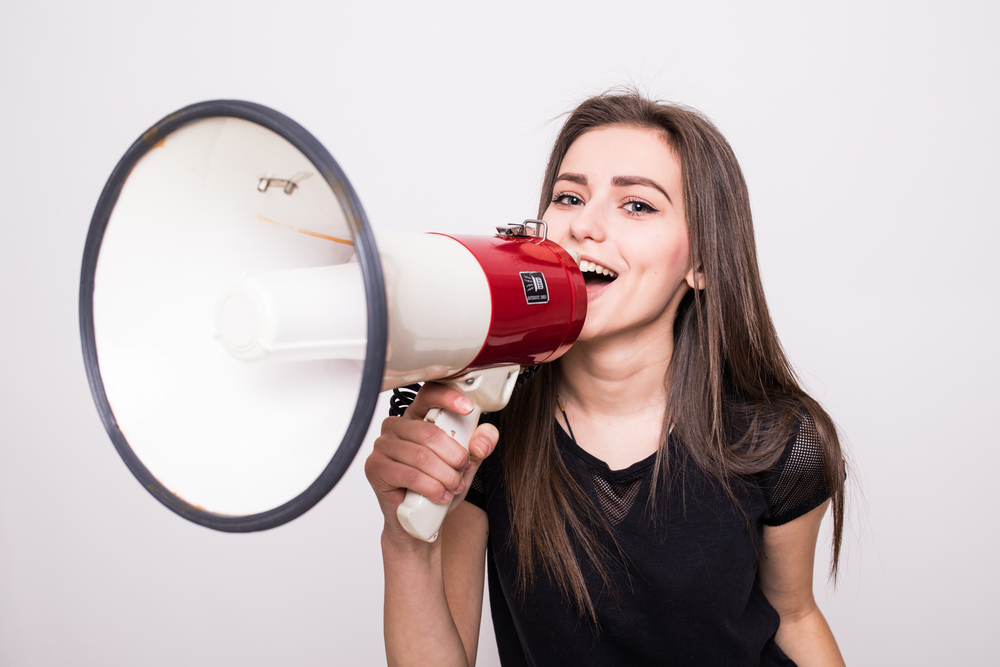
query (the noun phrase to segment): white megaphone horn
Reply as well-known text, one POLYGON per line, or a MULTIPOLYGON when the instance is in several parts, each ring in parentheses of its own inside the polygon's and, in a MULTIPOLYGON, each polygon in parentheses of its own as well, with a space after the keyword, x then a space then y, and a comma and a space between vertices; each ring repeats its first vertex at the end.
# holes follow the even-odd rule
MULTIPOLYGON (((81 278, 80 321, 85 364, 96 405, 114 445, 135 477, 162 503, 188 520, 217 530, 243 532, 272 528, 301 515, 329 492, 350 465, 368 429, 379 392, 421 381, 444 381, 472 399, 477 408, 468 416, 433 410, 427 417, 466 446, 482 412, 504 408, 520 369, 556 359, 577 339, 586 315, 586 290, 575 258, 546 237, 541 220, 499 228, 496 236, 450 236, 439 234, 372 234, 360 202, 335 160, 316 139, 294 121, 267 107, 241 101, 214 101, 191 105, 161 120, 132 145, 112 174, 95 209, 85 248, 81 278)), ((447 509, 410 492, 399 510, 400 523, 420 539, 434 540, 447 509)))

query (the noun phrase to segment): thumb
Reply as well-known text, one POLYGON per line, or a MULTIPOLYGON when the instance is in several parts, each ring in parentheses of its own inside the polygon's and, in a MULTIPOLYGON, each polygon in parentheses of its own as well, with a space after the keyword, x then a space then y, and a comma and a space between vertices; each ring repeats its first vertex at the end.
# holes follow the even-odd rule
MULTIPOLYGON (((460 500, 464 499, 470 488, 478 470, 484 459, 490 455, 496 447, 499 437, 499 433, 495 426, 488 424, 481 424, 473 433, 469 445, 469 462, 462 474, 466 487, 465 491, 455 497, 460 500)), ((453 502, 449 511, 455 508, 459 503, 453 502)))
POLYGON ((472 464, 476 467, 493 452, 497 444, 499 437, 499 433, 496 427, 491 424, 485 423, 478 426, 474 432, 470 441, 469 451, 472 464))

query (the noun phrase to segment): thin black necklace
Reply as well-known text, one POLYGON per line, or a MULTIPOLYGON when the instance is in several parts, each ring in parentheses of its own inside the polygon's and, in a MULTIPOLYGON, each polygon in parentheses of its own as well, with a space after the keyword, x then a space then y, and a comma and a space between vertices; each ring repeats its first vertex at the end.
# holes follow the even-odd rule
POLYGON ((575 445, 579 446, 576 439, 571 426, 566 412, 563 404, 560 397, 557 394, 557 403, 560 410, 563 416, 571 438, 575 445))
MULTIPOLYGON (((580 447, 576 439, 563 404, 558 394, 555 400, 557 400, 557 404, 564 418, 570 436, 574 444, 580 447)), ((673 429, 673 424, 671 424, 668 430, 668 440, 669 442, 669 437, 672 433, 673 429)))

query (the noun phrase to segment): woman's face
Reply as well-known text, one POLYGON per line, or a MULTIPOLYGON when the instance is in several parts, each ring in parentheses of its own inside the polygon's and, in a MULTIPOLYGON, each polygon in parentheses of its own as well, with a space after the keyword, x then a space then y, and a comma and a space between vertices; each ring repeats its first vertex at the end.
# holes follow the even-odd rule
POLYGON ((681 165, 673 150, 655 130, 631 126, 611 125, 592 130, 579 137, 570 147, 561 164, 550 203, 543 217, 548 227, 548 237, 564 247, 579 252, 587 285, 588 313, 580 340, 594 340, 618 334, 647 332, 656 335, 670 335, 677 308, 685 292, 696 283, 691 267, 688 234, 685 218, 681 165))

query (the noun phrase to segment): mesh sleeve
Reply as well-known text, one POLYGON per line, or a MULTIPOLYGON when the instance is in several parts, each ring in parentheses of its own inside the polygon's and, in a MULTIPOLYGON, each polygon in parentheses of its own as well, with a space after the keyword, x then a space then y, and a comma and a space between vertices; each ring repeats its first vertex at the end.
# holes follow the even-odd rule
POLYGON ((487 507, 487 486, 483 478, 487 475, 484 472, 485 463, 478 469, 467 494, 464 500, 486 511, 487 507))
POLYGON ((780 470, 770 498, 770 517, 764 524, 774 526, 787 523, 803 515, 821 504, 830 496, 825 477, 825 454, 814 421, 806 412, 800 419, 798 431, 787 447, 779 465, 780 470))

